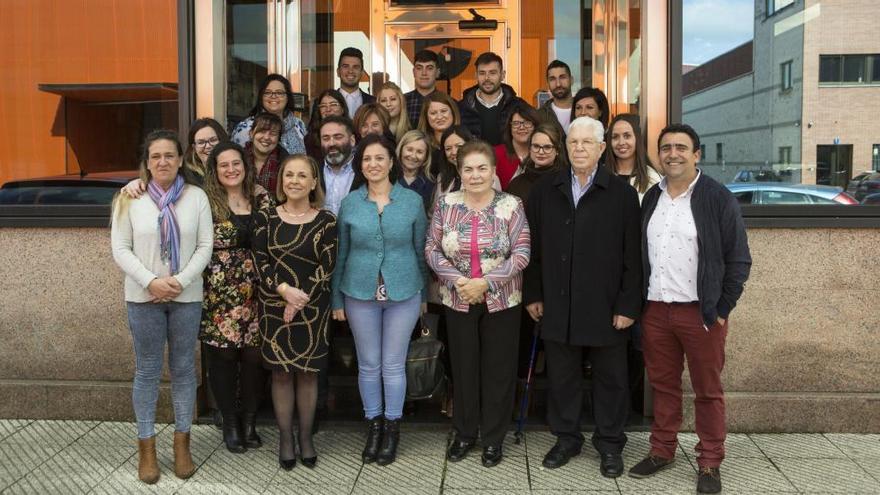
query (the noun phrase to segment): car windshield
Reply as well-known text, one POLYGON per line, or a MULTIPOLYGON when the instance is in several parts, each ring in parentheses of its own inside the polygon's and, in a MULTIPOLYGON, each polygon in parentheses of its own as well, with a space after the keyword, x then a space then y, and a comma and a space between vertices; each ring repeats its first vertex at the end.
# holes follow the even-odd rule
POLYGON ((37 186, 14 187, 0 189, 0 205, 108 205, 112 202, 114 194, 119 190, 119 185, 108 185, 108 187, 52 186, 43 185, 37 186))

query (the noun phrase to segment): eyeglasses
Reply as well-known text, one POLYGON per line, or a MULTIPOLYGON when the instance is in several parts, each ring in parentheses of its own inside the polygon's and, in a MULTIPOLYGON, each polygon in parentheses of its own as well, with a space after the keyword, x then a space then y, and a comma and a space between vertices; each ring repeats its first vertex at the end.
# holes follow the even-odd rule
POLYGON ((530 129, 534 127, 533 123, 529 121, 511 121, 511 123, 510 124, 512 128, 519 129, 530 129))
POLYGON ((272 99, 272 98, 279 99, 287 96, 287 92, 286 91, 282 91, 278 90, 280 91, 265 91, 263 94, 264 97, 272 99))
POLYGON ((551 144, 545 145, 532 144, 530 148, 533 153, 540 154, 548 154, 555 150, 555 146, 551 144))
POLYGON ((214 146, 219 143, 219 138, 215 137, 204 140, 196 140, 194 143, 197 148, 203 149, 210 145, 210 146, 214 146))
POLYGON ((340 104, 339 103, 334 101, 335 102, 327 103, 323 103, 318 106, 319 110, 330 110, 340 108, 340 104))

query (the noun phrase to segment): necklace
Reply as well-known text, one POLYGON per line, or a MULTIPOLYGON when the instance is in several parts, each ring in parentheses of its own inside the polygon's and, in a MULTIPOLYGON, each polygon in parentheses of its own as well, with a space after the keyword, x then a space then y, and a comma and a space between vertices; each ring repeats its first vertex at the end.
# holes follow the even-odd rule
POLYGON ((312 210, 311 206, 305 211, 301 213, 293 213, 287 210, 286 206, 286 203, 282 203, 281 206, 282 210, 289 215, 294 218, 299 218, 304 216, 312 210))

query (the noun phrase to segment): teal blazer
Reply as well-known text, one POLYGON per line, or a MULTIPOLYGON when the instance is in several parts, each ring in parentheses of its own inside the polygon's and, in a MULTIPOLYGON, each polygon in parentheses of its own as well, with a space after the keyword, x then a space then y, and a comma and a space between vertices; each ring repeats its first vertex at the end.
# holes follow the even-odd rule
POLYGON ((402 301, 410 298, 421 291, 422 302, 426 301, 428 276, 424 254, 427 220, 422 199, 419 194, 395 183, 390 193, 390 203, 386 205, 380 218, 376 204, 368 198, 367 185, 363 185, 343 198, 337 217, 338 241, 338 255, 336 267, 332 279, 332 309, 343 309, 344 295, 361 300, 375 300, 380 272, 385 283, 388 299, 392 301, 402 301))

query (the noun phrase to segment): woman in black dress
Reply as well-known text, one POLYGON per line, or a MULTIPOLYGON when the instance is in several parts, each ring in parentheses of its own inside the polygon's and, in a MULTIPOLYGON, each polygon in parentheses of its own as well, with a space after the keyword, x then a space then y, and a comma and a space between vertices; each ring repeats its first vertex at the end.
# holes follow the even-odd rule
POLYGON ((302 463, 308 467, 314 467, 317 457, 312 440, 312 428, 315 416, 318 372, 328 364, 328 346, 327 324, 330 314, 330 282, 336 259, 337 249, 336 217, 331 213, 320 209, 323 199, 317 162, 305 155, 298 154, 287 157, 280 165, 276 196, 279 207, 260 210, 256 220, 253 249, 260 274, 260 328, 264 365, 272 370, 272 397, 280 432, 279 463, 287 471, 295 466, 295 448, 293 440, 292 419, 295 404, 298 412, 299 446, 302 463))

